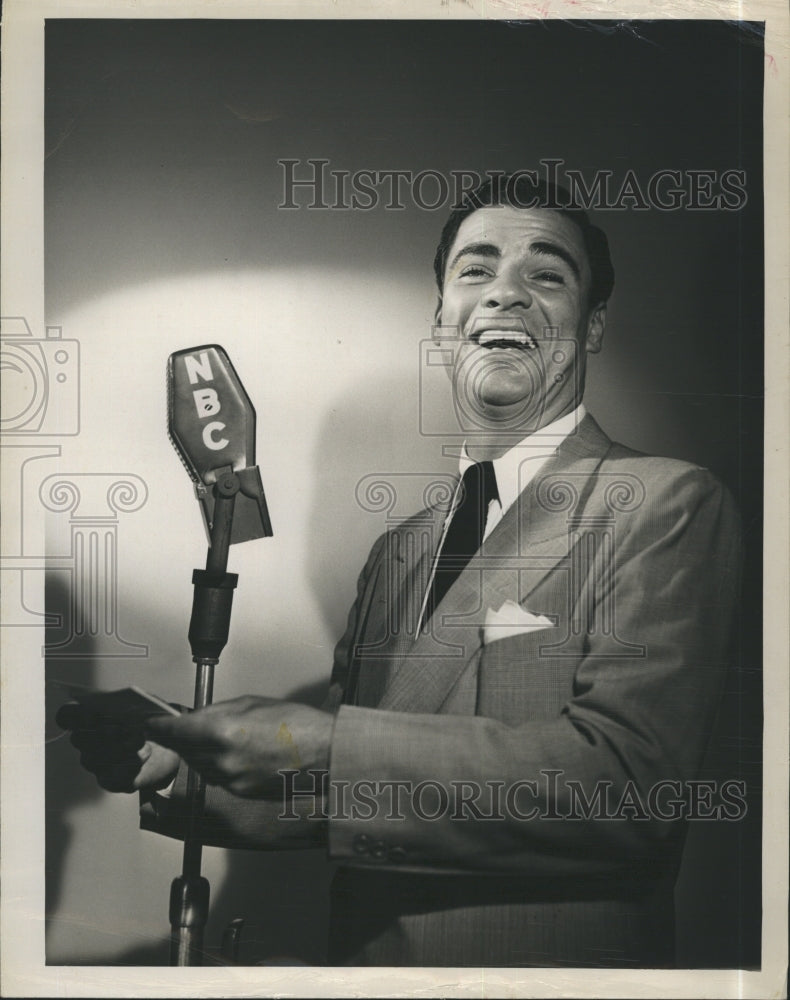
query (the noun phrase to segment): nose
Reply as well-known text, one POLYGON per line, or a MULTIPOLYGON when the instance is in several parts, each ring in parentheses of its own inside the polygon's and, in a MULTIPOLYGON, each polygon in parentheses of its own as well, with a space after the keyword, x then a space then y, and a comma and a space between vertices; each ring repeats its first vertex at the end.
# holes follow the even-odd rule
POLYGON ((532 297, 520 279, 520 276, 512 271, 503 269, 497 275, 494 281, 483 292, 482 301, 485 308, 492 309, 512 309, 518 307, 526 309, 532 305, 532 297))

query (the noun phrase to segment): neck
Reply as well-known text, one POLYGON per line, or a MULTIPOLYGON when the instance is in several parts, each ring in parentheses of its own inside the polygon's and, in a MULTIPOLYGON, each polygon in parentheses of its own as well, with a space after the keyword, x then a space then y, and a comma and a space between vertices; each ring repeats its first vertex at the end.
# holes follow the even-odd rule
POLYGON ((510 427, 504 434, 501 427, 488 427, 482 426, 475 434, 473 439, 467 440, 466 451, 471 460, 477 462, 496 459, 502 456, 520 441, 574 411, 580 404, 581 400, 573 400, 555 412, 546 412, 539 422, 520 431, 517 427, 510 427))
POLYGON ((467 441, 466 450, 470 459, 475 462, 494 460, 500 457, 513 447, 516 442, 515 435, 510 435, 503 441, 501 433, 497 436, 493 434, 490 438, 486 435, 476 436, 473 441, 467 441))

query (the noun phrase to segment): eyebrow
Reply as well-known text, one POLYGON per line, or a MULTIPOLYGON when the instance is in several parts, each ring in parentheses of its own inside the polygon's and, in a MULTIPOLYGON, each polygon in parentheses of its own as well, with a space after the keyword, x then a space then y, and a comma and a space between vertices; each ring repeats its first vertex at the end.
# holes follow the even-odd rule
POLYGON ((565 262, 579 281, 580 278, 580 268, 577 262, 571 254, 562 247, 554 243, 547 241, 539 241, 531 243, 529 248, 531 252, 538 255, 553 256, 565 262))
MULTIPOLYGON (((566 263, 578 280, 581 276, 579 265, 572 255, 561 246, 550 241, 536 241, 529 245, 530 252, 537 255, 552 256, 566 263)), ((479 242, 466 245, 460 249, 451 262, 450 267, 454 267, 463 256, 479 256, 493 258, 498 258, 502 255, 500 249, 494 244, 483 242, 479 242)))
POLYGON ((461 258, 468 255, 498 258, 502 255, 499 249, 495 244, 483 242, 479 242, 466 245, 460 249, 451 262, 450 267, 454 267, 461 258))

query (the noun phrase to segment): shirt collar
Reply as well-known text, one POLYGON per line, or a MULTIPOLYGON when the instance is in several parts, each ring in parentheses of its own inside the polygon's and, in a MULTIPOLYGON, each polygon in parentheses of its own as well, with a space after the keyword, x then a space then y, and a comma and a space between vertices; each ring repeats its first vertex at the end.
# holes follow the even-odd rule
MULTIPOLYGON (((511 506, 546 461, 555 454, 562 441, 578 427, 588 411, 581 402, 576 409, 525 437, 501 456, 493 461, 499 499, 503 512, 511 506)), ((461 476, 474 462, 468 457, 465 442, 458 462, 461 476)))

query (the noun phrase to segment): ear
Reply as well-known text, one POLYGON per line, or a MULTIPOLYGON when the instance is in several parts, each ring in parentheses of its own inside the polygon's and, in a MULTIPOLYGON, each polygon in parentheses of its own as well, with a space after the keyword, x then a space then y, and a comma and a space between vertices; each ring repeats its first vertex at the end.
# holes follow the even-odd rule
POLYGON ((585 348, 588 353, 598 353, 601 349, 605 329, 606 311, 606 303, 602 302, 593 308, 588 319, 587 333, 585 341, 585 348))
POLYGON ((434 314, 434 327, 432 331, 432 337, 435 342, 439 341, 439 335, 436 329, 441 326, 441 321, 443 301, 441 293, 440 292, 434 314))
MULTIPOLYGON (((440 291, 434 315, 434 325, 432 331, 432 338, 435 344, 440 345, 442 344, 441 326, 442 322, 442 310, 443 302, 441 293, 440 291)), ((454 380, 454 365, 445 365, 444 368, 447 376, 452 384, 454 380)))

